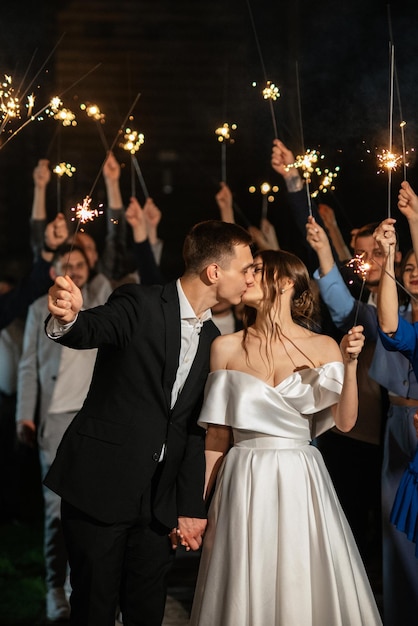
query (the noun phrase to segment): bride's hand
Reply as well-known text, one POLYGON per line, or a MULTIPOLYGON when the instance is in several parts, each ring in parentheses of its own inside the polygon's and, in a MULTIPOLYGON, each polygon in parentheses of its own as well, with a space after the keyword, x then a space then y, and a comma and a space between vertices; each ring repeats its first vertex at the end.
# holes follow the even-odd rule
POLYGON ((364 345, 365 339, 363 332, 364 328, 360 325, 359 325, 352 328, 343 338, 340 344, 340 347, 344 362, 347 363, 351 361, 357 360, 358 357, 364 345))

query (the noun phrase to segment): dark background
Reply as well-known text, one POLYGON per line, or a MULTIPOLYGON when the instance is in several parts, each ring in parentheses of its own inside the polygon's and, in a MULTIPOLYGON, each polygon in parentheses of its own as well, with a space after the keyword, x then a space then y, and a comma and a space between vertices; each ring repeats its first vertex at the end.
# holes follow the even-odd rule
MULTIPOLYGON (((321 166, 341 167, 334 194, 322 198, 333 206, 346 239, 351 228, 387 217, 390 191, 392 215, 398 217, 403 247, 410 245, 405 221, 396 208, 397 192, 403 177, 402 167, 392 174, 390 187, 386 173, 379 174, 375 150, 389 147, 390 41, 394 42, 396 75, 393 119, 393 148, 402 152, 399 122, 405 120, 406 149, 411 152, 408 180, 418 189, 417 171, 412 152, 417 143, 418 39, 418 2, 410 1, 390 5, 376 0, 288 1, 204 0, 77 0, 53 2, 21 2, 1 7, 0 75, 11 74, 15 88, 33 82, 29 92, 36 94, 35 112, 47 104, 52 96, 63 93, 63 105, 76 113, 78 124, 73 128, 60 127, 53 119, 31 122, 0 150, 0 263, 21 273, 30 261, 29 222, 33 191, 32 172, 39 158, 49 158, 52 166, 66 160, 78 169, 72 178, 62 178, 61 203, 66 212, 90 192, 106 154, 95 123, 79 110, 82 102, 95 102, 107 117, 102 129, 111 145, 137 93, 141 93, 131 125, 146 136, 138 157, 148 190, 163 212, 160 233, 165 242, 165 273, 174 275, 181 271, 181 243, 186 230, 198 220, 219 216, 214 198, 221 176, 221 148, 214 131, 225 122, 239 125, 233 136, 236 143, 227 146, 227 180, 246 219, 258 226, 262 202, 260 193, 250 195, 248 187, 266 182, 283 184, 270 167, 271 145, 275 132, 269 103, 260 94, 268 79, 280 87, 281 96, 273 105, 279 137, 297 154, 308 148, 319 150, 324 157, 321 166), (99 63, 99 67, 73 86, 99 63)), ((300 243, 287 210, 285 194, 280 190, 267 215, 275 225, 281 247, 297 251, 300 243)), ((125 204, 131 194, 130 156, 116 144, 114 153, 123 166, 121 184, 125 204)), ((55 174, 48 188, 48 211, 51 218, 57 210, 57 187, 55 174)), ((105 220, 99 217, 87 228, 102 245, 105 220)), ((95 207, 105 198, 101 175, 92 193, 95 207)), ((24 119, 5 127, 0 139, 1 146, 24 119)), ((136 193, 143 202, 141 187, 136 180, 136 193)))

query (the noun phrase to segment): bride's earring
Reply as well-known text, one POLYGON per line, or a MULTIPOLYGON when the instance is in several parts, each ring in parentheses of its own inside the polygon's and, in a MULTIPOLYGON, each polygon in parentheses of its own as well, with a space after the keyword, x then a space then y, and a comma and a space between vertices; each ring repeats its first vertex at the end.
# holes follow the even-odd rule
POLYGON ((281 288, 280 291, 281 295, 282 293, 283 295, 286 290, 283 288, 281 288))

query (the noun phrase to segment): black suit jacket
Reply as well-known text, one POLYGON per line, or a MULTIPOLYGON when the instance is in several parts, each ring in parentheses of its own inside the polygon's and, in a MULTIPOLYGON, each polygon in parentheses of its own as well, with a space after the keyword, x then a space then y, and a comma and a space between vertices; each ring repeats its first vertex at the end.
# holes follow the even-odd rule
POLYGON ((138 513, 141 494, 147 489, 156 470, 162 446, 166 442, 166 454, 156 492, 153 498, 153 512, 157 519, 170 529, 176 525, 178 515, 206 517, 203 499, 204 475, 204 431, 196 425, 209 367, 210 344, 219 333, 212 321, 204 323, 200 336, 198 350, 188 377, 174 407, 170 409, 171 392, 177 371, 181 338, 179 301, 175 281, 164 286, 124 285, 115 290, 106 304, 80 313, 73 327, 59 342, 75 349, 98 347, 98 354, 89 392, 83 406, 67 430, 58 449, 56 458, 45 480, 45 484, 72 505, 99 520, 108 523, 130 519, 138 513))

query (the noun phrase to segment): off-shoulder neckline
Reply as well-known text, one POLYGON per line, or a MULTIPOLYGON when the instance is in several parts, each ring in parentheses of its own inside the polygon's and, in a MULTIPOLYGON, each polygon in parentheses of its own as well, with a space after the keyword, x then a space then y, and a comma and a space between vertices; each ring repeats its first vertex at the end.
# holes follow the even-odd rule
POLYGON ((263 384, 267 387, 271 389, 276 390, 280 387, 286 382, 296 377, 301 377, 301 373, 307 371, 315 371, 322 370, 329 366, 338 364, 343 365, 342 361, 332 361, 316 367, 310 368, 309 367, 293 372, 288 376, 281 381, 275 386, 271 385, 262 379, 252 374, 240 370, 232 369, 221 369, 215 370, 209 373, 209 376, 220 373, 225 372, 239 374, 246 376, 258 381, 263 384))

